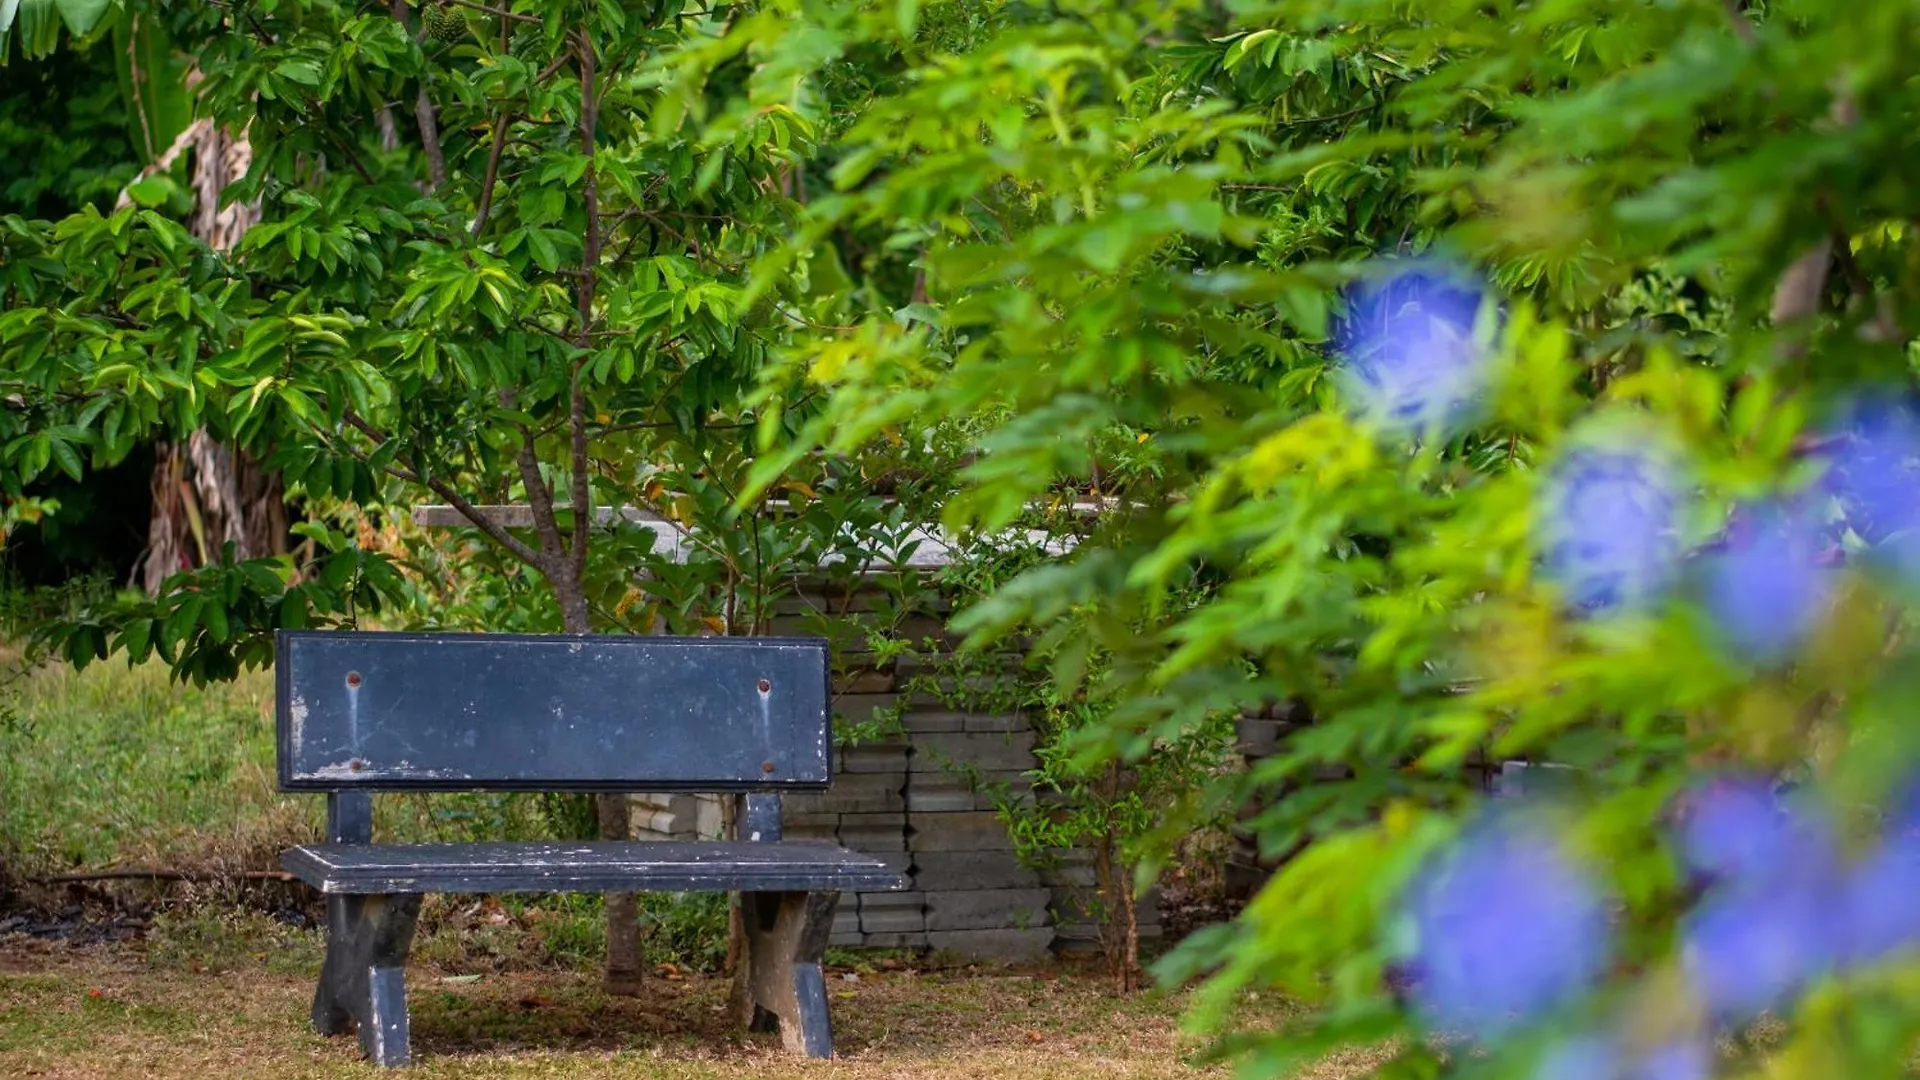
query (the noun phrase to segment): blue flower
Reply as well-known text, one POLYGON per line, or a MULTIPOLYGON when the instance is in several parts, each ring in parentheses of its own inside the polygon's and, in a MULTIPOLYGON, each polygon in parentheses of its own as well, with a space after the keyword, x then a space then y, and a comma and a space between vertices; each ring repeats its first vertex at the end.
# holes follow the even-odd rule
POLYGON ((1631 1075, 1632 1080, 1708 1080, 1713 1070, 1713 1050, 1702 1041, 1688 1039, 1663 1044, 1642 1057, 1631 1075))
POLYGON ((1810 981, 1835 966, 1845 952, 1844 928, 1840 925, 1842 896, 1832 880, 1815 874, 1785 874, 1773 880, 1759 883, 1743 883, 1715 890, 1685 922, 1682 955, 1685 969, 1713 1017, 1730 1021, 1744 1021, 1788 1003, 1810 981))
POLYGON ((1853 866, 1847 876, 1845 906, 1841 914, 1848 931, 1847 963, 1871 964, 1893 954, 1920 947, 1920 905, 1913 899, 1920 894, 1920 781, 1911 781, 1894 793, 1877 846, 1853 866))
POLYGON ((1678 534, 1681 497, 1670 458, 1644 447, 1584 447, 1567 454, 1548 474, 1542 505, 1547 574, 1577 606, 1590 609, 1620 609, 1637 607, 1651 601, 1675 578, 1682 555, 1678 534))
POLYGON ((1683 924, 1683 965, 1714 1017, 1741 1021, 1787 1002, 1810 980, 1835 966, 1849 950, 1843 907, 1846 897, 1838 847, 1828 821, 1810 808, 1784 804, 1755 779, 1733 778, 1712 783, 1687 797, 1679 842, 1688 866, 1712 879, 1714 887, 1683 924))
POLYGON ((1386 427, 1412 434, 1451 427, 1462 419, 1487 382, 1487 351, 1475 340, 1474 327, 1486 293, 1476 282, 1429 268, 1414 270, 1361 288, 1349 297, 1349 310, 1333 340, 1342 360, 1341 383, 1344 392, 1364 416, 1386 427))
POLYGON ((1509 817, 1491 818, 1470 829, 1439 861, 1409 896, 1408 911, 1417 939, 1413 995, 1417 1006, 1434 1028, 1489 1037, 1554 1009, 1583 993, 1603 972, 1609 954, 1610 932, 1606 910, 1592 882, 1550 834, 1509 817))
POLYGON ((1869 400, 1857 403, 1845 411, 1835 433, 1838 442, 1828 483, 1844 504, 1848 524, 1894 568, 1910 578, 1920 577, 1920 418, 1903 403, 1869 400))
POLYGON ((1678 842, 1689 869, 1718 881, 1759 882, 1787 868, 1802 867, 1831 870, 1837 856, 1826 824, 1813 815, 1781 804, 1764 781, 1750 777, 1724 777, 1700 786, 1682 798, 1678 842))
POLYGON ((1616 1080, 1619 1052, 1611 1039, 1587 1035, 1570 1039, 1552 1046, 1542 1057, 1534 1073, 1535 1080, 1616 1080))
POLYGON ((1869 964, 1920 945, 1920 907, 1915 898, 1920 895, 1920 851, 1909 837, 1887 837, 1880 846, 1851 868, 1846 880, 1843 906, 1836 915, 1846 932, 1844 959, 1850 964, 1869 964))
POLYGON ((1754 509, 1746 520, 1736 523, 1726 548, 1716 554, 1708 566, 1707 607, 1728 643, 1738 652, 1757 663, 1783 662, 1805 639, 1824 614, 1834 586, 1832 569, 1821 564, 1819 534, 1806 513, 1769 504, 1754 509))
POLYGON ((1581 1035, 1553 1046, 1541 1059, 1533 1074, 1534 1080, 1709 1080, 1713 1070, 1713 1050, 1703 1040, 1681 1039, 1661 1044, 1636 1055, 1613 1037, 1581 1035))

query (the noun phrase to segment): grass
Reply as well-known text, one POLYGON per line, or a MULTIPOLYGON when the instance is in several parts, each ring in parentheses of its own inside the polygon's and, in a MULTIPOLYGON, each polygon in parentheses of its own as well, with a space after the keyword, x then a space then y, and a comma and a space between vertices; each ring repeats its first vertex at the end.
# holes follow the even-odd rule
MULTIPOLYGON (((318 837, 325 805, 318 796, 281 794, 274 789, 273 685, 270 673, 260 672, 202 689, 171 683, 163 665, 152 663, 131 668, 110 661, 77 673, 63 666, 40 667, 0 694, 0 853, 20 877, 110 867, 162 868, 196 873, 275 868, 280 849, 318 837)), ((528 839, 568 835, 582 824, 578 807, 551 796, 481 792, 461 795, 384 794, 375 799, 376 831, 395 840, 528 839)))
POLYGON ((21 874, 122 865, 189 867, 270 868, 282 839, 312 834, 319 810, 308 801, 274 793, 270 677, 261 674, 196 692, 170 683, 163 667, 100 664, 78 674, 65 667, 36 668, 11 690, 11 717, 0 729, 0 847, 21 874))
MULTIPOLYGON (((1111 997, 1105 980, 1089 973, 992 969, 916 970, 897 963, 829 973, 839 1058, 831 1062, 798 1061, 781 1050, 775 1038, 738 1032, 728 1016, 726 983, 709 976, 654 978, 641 998, 609 998, 589 971, 496 971, 469 955, 437 959, 427 947, 409 970, 416 1066, 411 1077, 610 1078, 947 1078, 993 1076, 1016 1080, 1227 1076, 1231 1065, 1199 1061, 1204 1046, 1177 1032, 1182 994, 1111 997)), ((320 957, 319 936, 257 921, 215 926, 161 923, 145 947, 72 948, 0 937, 0 1077, 39 1077, 370 1077, 380 1074, 359 1060, 354 1040, 322 1038, 307 1028, 306 1012, 320 957)), ((1380 1063, 1357 1055, 1327 1062, 1313 1080, 1344 1080, 1380 1063)), ((1274 1003, 1245 1019, 1277 1023, 1290 1011, 1274 1003)))

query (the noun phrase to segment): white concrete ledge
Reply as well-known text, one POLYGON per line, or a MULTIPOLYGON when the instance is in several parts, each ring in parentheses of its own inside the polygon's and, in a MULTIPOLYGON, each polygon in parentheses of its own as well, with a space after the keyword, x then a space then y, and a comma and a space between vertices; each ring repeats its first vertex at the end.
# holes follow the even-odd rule
MULTIPOLYGON (((913 527, 892 541, 886 549, 873 551, 859 569, 861 573, 879 573, 897 570, 933 570, 953 564, 967 547, 934 527, 913 527)), ((700 547, 699 539, 687 528, 656 513, 639 507, 594 507, 595 524, 602 526, 619 524, 653 533, 653 552, 670 557, 675 563, 686 563, 700 547)), ((475 528, 474 523, 451 505, 432 504, 415 507, 412 517, 415 524, 424 528, 475 528)), ((483 505, 475 508, 488 522, 512 529, 533 528, 532 508, 522 505, 483 505)), ((1042 530, 1025 530, 1006 533, 1004 542, 1023 540, 1053 556, 1071 552, 1077 540, 1042 530)), ((846 563, 847 555, 830 551, 821 561, 822 567, 846 563)), ((849 547, 857 539, 848 532, 849 547)), ((564 505, 555 511, 570 512, 564 505)))

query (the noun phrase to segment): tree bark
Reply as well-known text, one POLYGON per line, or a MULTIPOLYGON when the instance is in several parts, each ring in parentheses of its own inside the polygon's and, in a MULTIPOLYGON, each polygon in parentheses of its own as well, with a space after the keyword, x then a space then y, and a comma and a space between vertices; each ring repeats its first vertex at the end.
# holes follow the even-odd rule
MULTIPOLYGON (((583 589, 593 515, 583 375, 584 357, 573 362, 569 387, 569 442, 572 524, 570 550, 555 552, 549 578, 553 581, 569 632, 584 633, 589 630, 589 609, 583 589)), ((588 163, 583 175, 584 231, 581 271, 576 288, 577 344, 583 351, 590 348, 603 236, 597 192, 596 157, 598 115, 597 54, 590 36, 582 29, 574 40, 582 93, 579 129, 582 152, 588 163)), ((612 995, 638 995, 642 982, 636 897, 629 893, 607 894, 608 950, 605 989, 612 995)), ((630 798, 623 793, 598 796, 597 809, 604 840, 631 840, 630 798)))
MULTIPOLYGON (((283 489, 278 475, 266 471, 242 451, 221 445, 203 429, 193 432, 185 442, 157 445, 148 546, 134 570, 135 581, 149 594, 157 593, 168 576, 218 561, 225 545, 232 543, 236 560, 285 554, 288 524, 283 489)), ((245 175, 251 163, 251 147, 244 131, 231 134, 204 119, 191 126, 168 152, 169 161, 178 149, 191 148, 196 206, 188 225, 192 233, 217 250, 231 249, 261 215, 258 203, 221 204, 220 195, 227 185, 245 175)))

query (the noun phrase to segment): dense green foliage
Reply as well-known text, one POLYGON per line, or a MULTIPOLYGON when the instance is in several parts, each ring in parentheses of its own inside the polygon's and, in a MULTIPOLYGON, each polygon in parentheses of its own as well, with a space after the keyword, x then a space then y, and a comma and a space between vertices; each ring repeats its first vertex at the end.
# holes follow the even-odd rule
MULTIPOLYGON (((877 97, 842 136, 833 197, 815 199, 792 250, 802 254, 843 228, 881 229, 925 271, 925 294, 797 352, 770 399, 824 385, 835 394, 808 432, 825 447, 848 451, 895 427, 962 425, 981 448, 948 520, 994 528, 1055 491, 1093 488, 1122 500, 1079 556, 1016 580, 970 616, 980 638, 1024 625, 1060 647, 1056 672, 1073 686, 1090 656, 1111 655, 1091 691, 1114 705, 1091 750, 1136 755, 1225 711, 1276 698, 1304 698, 1317 723, 1248 779, 1292 791, 1260 823, 1272 851, 1302 849, 1236 928, 1190 950, 1177 971, 1220 965, 1213 1001, 1247 985, 1274 985, 1324 1004, 1314 1023, 1260 1057, 1272 1069, 1323 1046, 1401 1038, 1412 1021, 1386 976, 1405 948, 1396 898, 1475 804, 1463 761, 1535 755, 1586 766, 1595 791, 1569 826, 1625 905, 1624 968, 1584 1010, 1644 1050, 1691 1038, 1701 1018, 1671 947, 1689 892, 1660 828, 1670 797, 1701 758, 1814 775, 1856 843, 1871 834, 1873 805, 1911 757, 1894 719, 1911 671, 1900 592, 1881 576, 1842 593, 1803 663, 1752 663, 1703 616, 1701 581, 1658 610, 1590 618, 1541 570, 1555 523, 1541 507, 1548 478, 1583 447, 1672 445, 1688 465, 1685 545, 1720 536, 1735 502, 1804 489, 1822 467, 1799 452, 1850 393, 1912 384, 1905 331, 1914 322, 1912 9, 1904 4, 1351 4, 929 6, 928 24, 960 8, 989 27, 957 53, 915 28, 912 5, 861 16, 824 4, 763 27, 769 57, 855 56, 883 41, 916 55, 900 90, 877 97), (1390 271, 1395 259, 1443 253, 1493 282, 1504 316, 1479 328, 1493 368, 1475 422, 1463 429, 1397 429, 1335 389, 1343 283, 1390 271)), ((1873 971, 1821 989, 1799 1012, 1783 1065, 1811 1076, 1897 1070, 1915 1022, 1896 974, 1873 971)), ((1543 1044, 1526 1038, 1487 1058, 1443 1062, 1432 1045, 1405 1041, 1395 1075, 1529 1070, 1543 1044)), ((1856 518, 1835 528, 1853 550, 1868 542, 1856 518)))
POLYGON ((126 115, 106 46, 97 44, 59 63, 16 63, 0 70, 0 206, 29 217, 58 219, 88 204, 107 210, 137 167, 134 150, 127 142, 126 115))
MULTIPOLYGON (((1903 581, 1856 556, 1886 539, 1825 488, 1814 444, 1853 394, 1912 388, 1908 331, 1920 317, 1914 51, 1920 16, 1909 3, 1279 0, 1251 2, 626 5, 515 0, 506 16, 462 9, 470 34, 444 45, 371 5, 283 0, 249 11, 157 4, 206 73, 201 109, 253 134, 256 168, 229 197, 262 200, 265 220, 233 254, 210 253, 151 209, 0 226, 0 396, 0 497, 17 517, 25 480, 118 459, 142 436, 202 426, 268 457, 315 512, 316 565, 220 566, 64 634, 73 657, 153 648, 199 676, 264 658, 262 631, 407 596, 405 579, 323 519, 334 500, 369 506, 424 488, 442 499, 654 505, 686 520, 749 514, 710 565, 727 594, 844 541, 875 477, 936 497, 962 454, 948 524, 989 533, 1078 499, 1109 499, 1075 552, 1007 582, 967 616, 977 640, 1035 634, 1059 702, 1090 702, 1074 743, 1090 762, 1146 762, 1238 710, 1295 698, 1315 719, 1257 770, 1181 810, 1209 814, 1253 788, 1286 792, 1258 822, 1266 847, 1297 853, 1239 924, 1194 942, 1167 972, 1214 972, 1205 1020, 1245 986, 1273 986, 1321 1006, 1296 1030, 1254 1039, 1260 1069, 1277 1072, 1330 1045, 1397 1044, 1391 1075, 1530 1075, 1557 1025, 1548 1022, 1481 1055, 1440 1053, 1388 977, 1408 949, 1400 897, 1480 803, 1469 764, 1530 756, 1583 766, 1587 793, 1555 816, 1619 901, 1619 962, 1599 990, 1552 1018, 1605 1029, 1639 1051, 1702 1039, 1709 1023, 1674 944, 1694 896, 1663 829, 1672 798, 1705 761, 1804 776, 1856 846, 1913 754, 1900 711, 1915 672, 1903 581), (1552 483, 1588 455, 1628 449, 1670 461, 1685 504, 1675 543, 1694 552, 1724 540, 1736 508, 1787 493, 1812 506, 1849 565, 1808 647, 1759 657, 1714 622, 1711 579, 1689 568, 1665 603, 1604 609, 1548 571, 1560 547, 1552 483), (1493 299, 1447 328, 1452 354, 1486 357, 1476 383, 1414 409, 1367 403, 1365 331, 1436 300, 1393 292, 1410 266, 1493 299), (797 530, 768 516, 770 494, 819 515, 797 530), (404 134, 385 148, 372 121, 384 110, 404 134), (423 89, 437 126, 405 120, 423 89)), ((1773 1068, 1808 1077, 1896 1075, 1920 1023, 1908 973, 1896 964, 1810 982, 1773 1068)), ((539 534, 491 538, 555 588, 533 624, 628 626, 631 550, 559 514, 539 534)))
MULTIPOLYGON (((641 506, 683 523, 732 517, 748 458, 740 400, 769 348, 794 327, 740 298, 746 266, 784 226, 809 129, 777 109, 730 128, 680 129, 681 97, 659 95, 666 57, 713 52, 727 25, 718 13, 645 19, 610 5, 581 25, 570 5, 522 6, 511 17, 472 14, 459 41, 428 37, 414 20, 348 3, 285 3, 244 14, 195 5, 131 4, 124 17, 159 21, 206 76, 199 86, 201 112, 251 137, 253 168, 224 198, 260 201, 263 219, 232 252, 213 252, 158 210, 85 211, 57 224, 9 215, 0 277, 1 389, 15 405, 0 421, 0 499, 11 523, 41 514, 23 486, 54 470, 71 476, 122 459, 143 439, 205 429, 267 461, 309 509, 303 561, 213 566, 182 577, 157 598, 99 612, 55 632, 53 646, 78 662, 123 648, 138 659, 154 647, 186 674, 213 678, 266 659, 270 628, 349 618, 412 600, 412 589, 389 557, 358 549, 330 509, 423 498, 455 504, 531 503, 536 527, 514 534, 472 513, 526 597, 517 623, 646 627, 655 606, 634 606, 629 570, 649 554, 610 530, 590 560, 593 520, 570 506, 641 506)), ((693 560, 719 590, 682 589, 673 616, 761 626, 787 567, 817 563, 850 520, 874 515, 830 470, 812 469, 782 528, 750 509, 747 528, 719 529, 693 560)))

